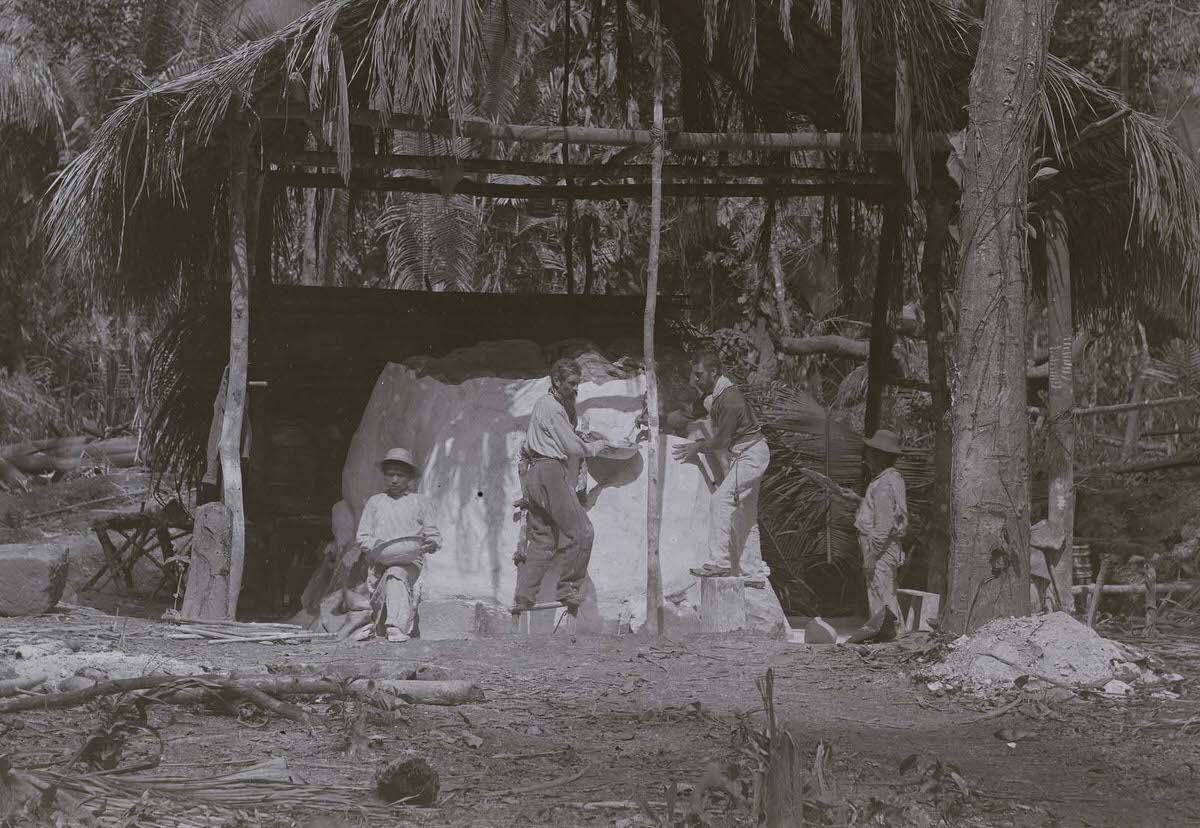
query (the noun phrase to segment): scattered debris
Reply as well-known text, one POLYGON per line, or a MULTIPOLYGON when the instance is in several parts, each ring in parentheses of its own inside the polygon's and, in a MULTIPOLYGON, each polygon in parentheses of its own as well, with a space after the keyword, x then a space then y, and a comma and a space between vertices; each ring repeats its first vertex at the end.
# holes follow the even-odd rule
POLYGON ((436 771, 421 757, 410 757, 393 761, 377 771, 375 778, 376 791, 381 800, 388 803, 399 803, 422 806, 429 806, 435 804, 440 790, 440 778, 436 771))
POLYGON ((1129 684, 1118 679, 1113 679, 1104 685, 1104 693, 1109 696, 1116 696, 1120 697, 1129 696, 1134 693, 1134 688, 1129 684))

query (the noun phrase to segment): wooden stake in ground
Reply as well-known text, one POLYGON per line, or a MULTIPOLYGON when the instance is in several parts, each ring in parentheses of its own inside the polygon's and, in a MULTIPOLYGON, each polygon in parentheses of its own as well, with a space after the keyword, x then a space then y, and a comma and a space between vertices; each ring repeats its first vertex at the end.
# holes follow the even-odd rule
POLYGON ((1026 374, 1027 254, 1026 202, 1031 144, 1041 113, 1039 96, 1056 0, 991 0, 987 4, 980 44, 970 83, 960 228, 960 309, 953 392, 951 556, 943 627, 959 633, 999 617, 1029 614, 1029 513, 1026 374))
POLYGON ((240 453, 241 435, 248 377, 249 308, 248 261, 246 242, 246 210, 249 131, 243 115, 232 119, 229 133, 230 147, 229 227, 231 321, 228 381, 219 449, 223 486, 223 501, 232 513, 232 543, 231 547, 227 614, 229 618, 235 618, 245 558, 245 521, 240 453))
POLYGON ((1046 272, 1048 296, 1049 374, 1049 438, 1046 451, 1049 481, 1048 521, 1054 537, 1063 539, 1057 559, 1047 560, 1047 566, 1052 569, 1058 607, 1068 612, 1073 604, 1071 589, 1073 563, 1072 558, 1075 503, 1074 480, 1074 440, 1075 436, 1073 351, 1074 341, 1070 262, 1066 220, 1060 213, 1054 212, 1045 223, 1046 251, 1046 272))
POLYGON ((662 590, 659 539, 661 525, 660 434, 659 405, 654 344, 662 202, 662 168, 664 156, 663 79, 660 8, 655 4, 655 82, 653 96, 653 119, 655 138, 652 150, 651 201, 648 260, 643 329, 643 343, 646 384, 646 397, 649 437, 647 452, 648 495, 647 500, 647 599, 646 626, 651 633, 660 634, 663 630, 662 590))

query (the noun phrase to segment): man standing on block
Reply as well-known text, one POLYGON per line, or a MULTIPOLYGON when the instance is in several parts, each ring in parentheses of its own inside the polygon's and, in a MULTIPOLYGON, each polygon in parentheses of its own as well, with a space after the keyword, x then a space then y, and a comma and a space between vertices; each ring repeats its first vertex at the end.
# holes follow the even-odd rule
POLYGON ((436 551, 441 546, 441 537, 434 518, 434 507, 430 498, 415 491, 418 473, 412 454, 404 448, 392 448, 382 460, 381 467, 385 482, 385 491, 373 496, 366 502, 355 538, 368 563, 366 586, 377 623, 382 619, 388 641, 406 642, 413 633, 418 599, 417 582, 422 572, 425 555, 436 551))
POLYGON ((563 558, 556 596, 571 612, 576 612, 581 602, 581 586, 586 577, 594 539, 594 530, 583 504, 584 493, 576 490, 583 459, 597 454, 606 445, 601 441, 586 441, 576 431, 575 402, 582 374, 578 365, 573 359, 560 359, 551 367, 551 391, 535 404, 531 415, 521 462, 523 501, 526 511, 526 541, 523 556, 519 556, 515 602, 515 609, 528 608, 534 604, 542 580, 556 556, 563 558))
POLYGON ((870 613, 872 618, 885 607, 890 608, 896 619, 902 619, 896 589, 896 574, 903 561, 902 539, 907 532, 908 524, 905 482, 894 464, 903 452, 897 433, 880 429, 865 442, 864 462, 872 479, 857 509, 855 523, 861 553, 870 613))
MULTIPOLYGON (((673 447, 673 456, 686 463, 701 453, 718 452, 729 455, 728 470, 712 495, 706 559, 702 566, 690 570, 694 576, 724 576, 746 574, 765 582, 759 539, 757 506, 761 482, 770 461, 770 452, 755 415, 741 391, 723 374, 721 362, 715 354, 706 352, 692 360, 691 383, 703 396, 702 408, 692 412, 700 417, 709 415, 713 428, 713 437, 673 447)), ((688 418, 678 411, 668 418, 668 424, 675 428, 688 418)))

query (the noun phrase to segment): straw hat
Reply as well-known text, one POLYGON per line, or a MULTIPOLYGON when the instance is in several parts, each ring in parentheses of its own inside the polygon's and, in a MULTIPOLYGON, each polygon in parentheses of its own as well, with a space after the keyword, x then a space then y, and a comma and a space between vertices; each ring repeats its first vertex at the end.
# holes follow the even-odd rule
POLYGON ((898 435, 894 432, 889 430, 878 430, 871 438, 864 441, 866 446, 887 454, 896 455, 902 454, 903 452, 898 435))
POLYGON ((394 462, 406 465, 415 471, 418 469, 411 452, 406 449, 397 447, 389 450, 380 462, 381 466, 389 462, 394 462))

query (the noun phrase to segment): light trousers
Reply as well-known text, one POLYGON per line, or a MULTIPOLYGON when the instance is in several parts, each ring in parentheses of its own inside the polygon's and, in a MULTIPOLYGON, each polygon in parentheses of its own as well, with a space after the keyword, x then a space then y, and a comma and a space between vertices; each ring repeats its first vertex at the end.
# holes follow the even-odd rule
POLYGON ((729 470, 711 498, 707 564, 717 567, 727 567, 739 574, 761 576, 766 574, 761 554, 761 546, 758 522, 758 502, 761 483, 770 461, 770 452, 766 441, 762 439, 739 451, 735 445, 729 470))

